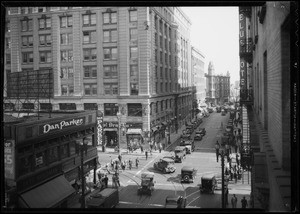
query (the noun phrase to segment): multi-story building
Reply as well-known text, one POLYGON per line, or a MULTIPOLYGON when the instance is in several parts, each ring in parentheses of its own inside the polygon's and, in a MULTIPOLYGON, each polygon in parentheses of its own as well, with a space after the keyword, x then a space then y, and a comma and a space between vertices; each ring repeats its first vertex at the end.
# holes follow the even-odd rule
POLYGON ((208 68, 208 74, 205 75, 206 79, 206 88, 207 86, 206 95, 206 101, 211 104, 217 104, 219 105, 229 101, 230 93, 230 75, 228 71, 226 75, 215 74, 214 66, 212 62, 210 62, 208 68))
POLYGON ((204 61, 205 57, 203 53, 202 53, 194 47, 192 47, 191 50, 192 50, 191 55, 192 53, 192 70, 194 78, 193 81, 193 85, 194 85, 196 89, 196 93, 195 98, 197 101, 197 103, 205 102, 206 94, 206 81, 204 73, 204 61))
MULTIPOLYGON (((297 209, 296 203, 299 198, 292 199, 291 180, 291 158, 299 156, 291 156, 291 134, 290 98, 291 91, 290 80, 291 67, 290 64, 290 44, 290 35, 291 21, 290 2, 263 2, 260 6, 254 7, 250 7, 244 6, 239 8, 240 32, 240 74, 241 92, 240 103, 245 110, 243 113, 243 124, 249 122, 250 132, 250 136, 246 136, 243 132, 243 138, 247 138, 254 155, 252 165, 252 193, 254 204, 254 208, 261 208, 271 211, 291 211, 297 209)), ((299 185, 293 187, 298 197, 299 185)), ((247 125, 242 127, 247 130, 247 125)))
POLYGON ((192 105, 192 88, 190 44, 190 21, 180 8, 174 7, 13 7, 7 9, 5 41, 5 85, 13 84, 16 88, 20 85, 6 77, 16 72, 27 72, 47 69, 51 71, 53 83, 53 92, 50 98, 40 97, 36 103, 37 98, 6 96, 9 89, 4 92, 6 106, 17 110, 24 109, 49 109, 53 111, 88 110, 101 110, 104 114, 104 143, 108 146, 114 146, 120 141, 121 147, 126 147, 126 142, 137 143, 143 143, 147 137, 153 137, 157 139, 164 137, 167 126, 172 132, 186 119, 190 117, 192 105), (118 136, 118 131, 122 129, 122 136, 118 136))

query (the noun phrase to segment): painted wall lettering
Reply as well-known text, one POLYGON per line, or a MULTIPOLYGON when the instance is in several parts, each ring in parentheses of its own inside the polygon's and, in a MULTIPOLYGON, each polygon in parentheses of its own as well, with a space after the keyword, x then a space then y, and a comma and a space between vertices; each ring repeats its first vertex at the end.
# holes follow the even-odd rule
POLYGON ((85 117, 82 117, 80 118, 65 120, 58 122, 47 124, 45 124, 39 127, 39 132, 40 134, 44 134, 48 133, 52 131, 59 130, 61 130, 65 128, 77 126, 83 125, 85 122, 85 117))

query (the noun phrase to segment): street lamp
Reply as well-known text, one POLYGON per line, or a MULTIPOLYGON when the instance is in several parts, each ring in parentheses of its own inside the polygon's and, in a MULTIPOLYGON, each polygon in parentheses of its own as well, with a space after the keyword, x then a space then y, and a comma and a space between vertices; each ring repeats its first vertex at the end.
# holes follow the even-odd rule
POLYGON ((225 151, 224 153, 224 149, 222 146, 219 151, 220 151, 219 154, 221 157, 221 168, 222 172, 221 170, 222 182, 222 208, 226 208, 226 202, 225 197, 228 197, 228 195, 229 194, 225 193, 225 184, 224 169, 225 164, 224 162, 224 158, 226 155, 225 151))
POLYGON ((118 124, 118 153, 120 153, 120 148, 121 134, 121 115, 122 115, 120 111, 117 112, 118 124))
POLYGON ((84 167, 84 156, 83 152, 86 146, 85 137, 81 140, 83 141, 79 141, 75 142, 79 145, 80 149, 81 159, 81 185, 82 189, 81 198, 81 208, 85 208, 85 184, 84 167))

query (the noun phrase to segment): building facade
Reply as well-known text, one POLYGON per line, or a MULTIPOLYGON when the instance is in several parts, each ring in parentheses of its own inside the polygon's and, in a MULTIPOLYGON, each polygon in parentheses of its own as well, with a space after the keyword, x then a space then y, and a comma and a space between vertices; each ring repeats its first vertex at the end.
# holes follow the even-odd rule
POLYGON ((192 59, 192 70, 194 78, 193 79, 193 85, 195 86, 196 90, 196 94, 195 98, 197 101, 197 103, 205 102, 206 94, 206 81, 204 73, 205 66, 204 62, 205 56, 198 50, 194 47, 191 48, 192 52, 191 51, 192 59))
POLYGON ((191 23, 186 15, 178 7, 15 7, 7 9, 5 41, 5 86, 10 80, 6 77, 15 72, 23 72, 38 71, 42 69, 50 69, 53 75, 53 95, 49 99, 41 97, 37 100, 27 97, 15 97, 7 96, 8 89, 4 90, 5 101, 10 108, 19 109, 39 109, 47 107, 54 111, 61 110, 65 111, 74 110, 101 110, 104 114, 104 145, 115 147, 120 140, 120 146, 126 148, 128 143, 142 144, 151 138, 160 139, 165 136, 165 131, 167 127, 172 132, 186 120, 191 117, 192 101, 192 80, 190 46, 190 29, 191 23))
POLYGON ((254 202, 253 206, 256 208, 262 208, 271 211, 291 211, 295 205, 292 199, 291 186, 291 147, 290 126, 291 122, 290 109, 290 75, 291 71, 290 64, 290 30, 292 22, 290 12, 290 2, 263 2, 260 6, 254 7, 239 7, 240 25, 240 67, 241 87, 240 91, 241 95, 240 104, 247 108, 248 114, 255 115, 258 121, 259 127, 256 129, 260 135, 260 138, 254 129, 255 127, 250 125, 250 147, 254 151, 254 156, 252 174, 252 191, 254 202))
POLYGON ((215 74, 215 71, 214 66, 212 62, 210 62, 208 68, 208 72, 209 73, 205 74, 206 80, 206 101, 211 104, 220 105, 224 104, 224 103, 229 101, 230 97, 230 75, 228 71, 226 75, 215 74))

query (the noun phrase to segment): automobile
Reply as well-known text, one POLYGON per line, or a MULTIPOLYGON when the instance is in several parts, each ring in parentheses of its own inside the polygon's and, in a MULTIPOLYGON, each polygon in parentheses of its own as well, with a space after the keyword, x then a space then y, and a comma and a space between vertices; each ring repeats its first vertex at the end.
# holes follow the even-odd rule
POLYGON ((214 194, 214 191, 217 187, 217 181, 215 175, 206 175, 201 177, 201 184, 199 186, 200 193, 210 193, 214 194))
POLYGON ((203 137, 206 133, 206 129, 205 128, 201 128, 198 130, 203 137))
POLYGON ((207 108, 208 112, 209 113, 213 113, 213 109, 211 108, 207 108))
POLYGON ((221 107, 217 107, 216 110, 217 113, 220 113, 221 111, 221 107))
POLYGON ((184 146, 176 146, 174 150, 175 156, 175 163, 179 162, 179 163, 183 162, 181 161, 186 158, 186 147, 184 146))
POLYGON ((221 110, 221 115, 224 116, 226 115, 226 113, 224 109, 221 110))
POLYGON ((137 193, 139 194, 137 195, 145 194, 143 193, 150 195, 152 195, 152 193, 154 190, 154 173, 152 172, 143 172, 141 175, 141 185, 138 189, 137 193))
POLYGON ((190 140, 191 138, 191 134, 187 133, 183 134, 181 136, 182 141, 183 140, 190 140))
POLYGON ((119 193, 118 189, 112 188, 106 188, 102 190, 98 189, 92 192, 92 193, 87 196, 86 203, 87 208, 115 208, 119 203, 119 193))
POLYGON ((186 198, 182 197, 184 196, 178 195, 169 195, 166 197, 165 204, 165 208, 185 208, 186 206, 186 198))
POLYGON ((182 139, 180 143, 180 146, 185 146, 186 150, 187 155, 188 154, 192 154, 190 153, 193 152, 195 148, 194 141, 190 140, 186 140, 182 139))
POLYGON ((154 163, 154 169, 158 170, 164 173, 171 173, 175 172, 176 168, 174 162, 175 164, 175 160, 172 158, 168 157, 164 157, 162 158, 158 161, 154 163))
POLYGON ((195 133, 194 140, 201 141, 202 139, 202 135, 200 131, 196 131, 195 133))
POLYGON ((193 183, 197 173, 197 171, 194 167, 190 166, 183 166, 181 170, 181 182, 184 183, 193 183))

